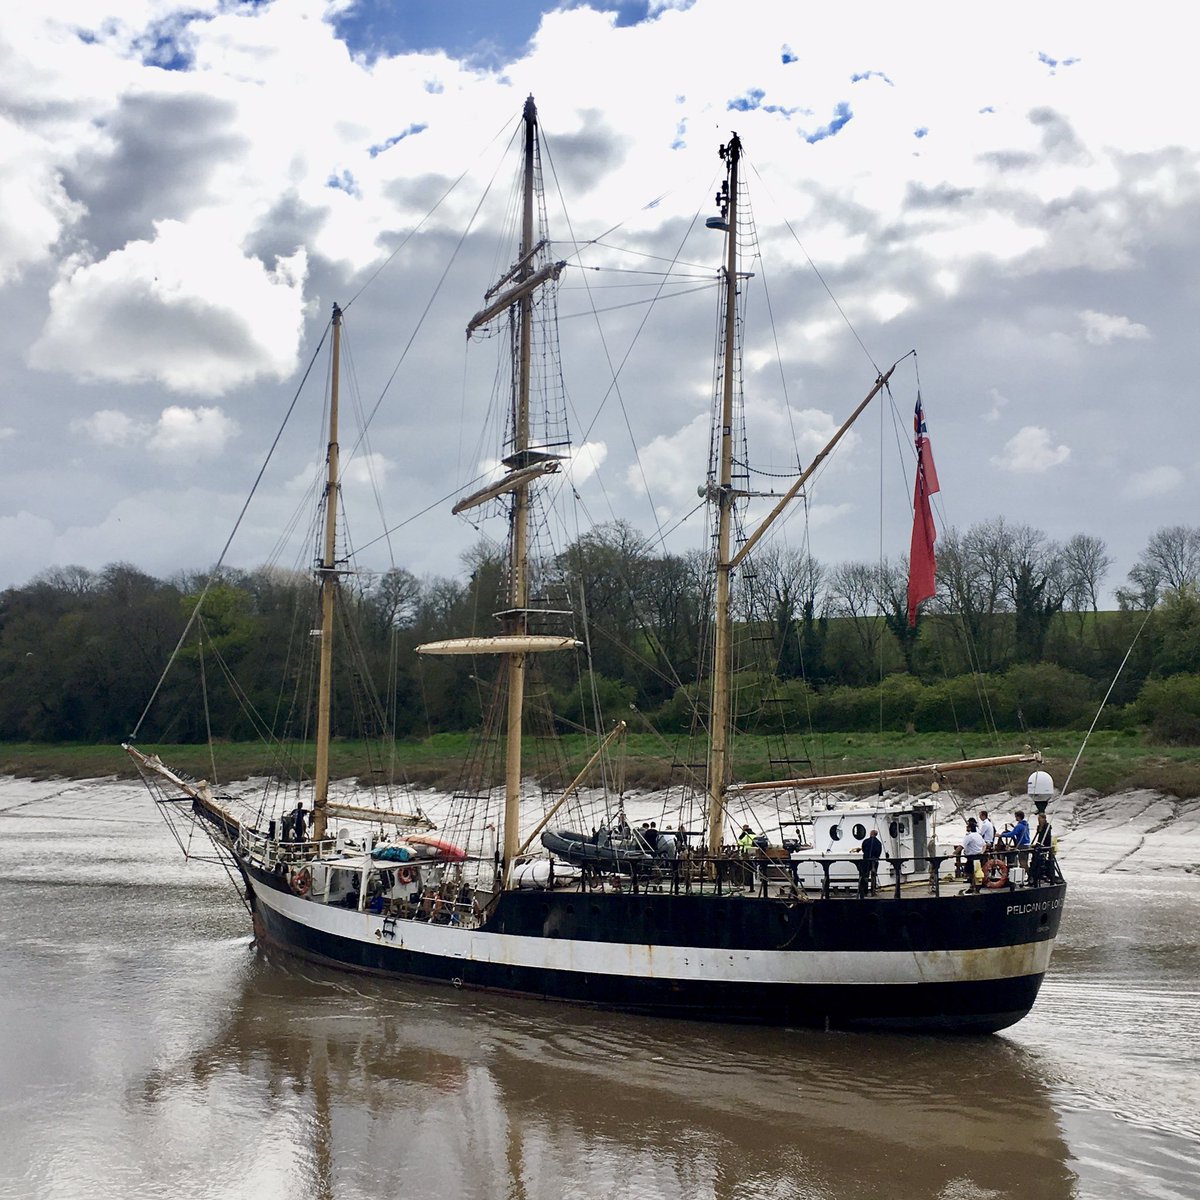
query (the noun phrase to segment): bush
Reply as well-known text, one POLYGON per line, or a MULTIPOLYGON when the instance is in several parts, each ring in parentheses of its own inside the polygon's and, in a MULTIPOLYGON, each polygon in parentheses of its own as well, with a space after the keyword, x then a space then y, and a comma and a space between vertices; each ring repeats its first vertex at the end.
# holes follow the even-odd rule
POLYGON ((1138 716, 1148 725, 1150 734, 1154 740, 1174 745, 1200 745, 1200 675, 1175 675, 1167 679, 1149 680, 1143 685, 1135 706, 1138 716))
POLYGON ((1050 663, 1031 664, 1011 667, 1000 680, 997 692, 1000 703, 994 712, 998 727, 1018 730, 1023 727, 1034 729, 1052 729, 1086 725, 1095 714, 1095 706, 1098 700, 1095 684, 1085 676, 1050 663))
POLYGON ((560 726, 590 729, 595 725, 593 691, 605 725, 621 719, 628 720, 635 695, 632 687, 599 674, 585 673, 574 687, 557 694, 552 700, 552 710, 559 719, 560 726))

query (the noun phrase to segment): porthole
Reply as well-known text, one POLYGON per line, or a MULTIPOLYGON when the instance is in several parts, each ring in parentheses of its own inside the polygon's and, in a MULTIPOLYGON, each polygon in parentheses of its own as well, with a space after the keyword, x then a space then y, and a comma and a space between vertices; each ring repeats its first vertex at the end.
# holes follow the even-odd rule
POLYGON ((838 841, 841 837, 841 830, 839 826, 833 826, 830 831, 831 840, 838 841))
POLYGON ((852 833, 854 838, 860 841, 866 838, 867 834, 866 827, 861 823, 857 823, 853 826, 852 833))
POLYGON ((900 832, 900 828, 897 822, 893 820, 889 826, 889 833, 892 838, 896 838, 900 832))

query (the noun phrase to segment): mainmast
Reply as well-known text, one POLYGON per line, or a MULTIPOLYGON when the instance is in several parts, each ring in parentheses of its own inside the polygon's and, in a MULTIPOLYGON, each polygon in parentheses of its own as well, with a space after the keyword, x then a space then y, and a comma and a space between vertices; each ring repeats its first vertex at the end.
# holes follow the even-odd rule
POLYGON ((731 720, 730 706, 731 644, 730 596, 732 568, 730 558, 734 498, 732 484, 736 312, 738 281, 737 197, 741 144, 736 132, 721 150, 728 172, 724 192, 723 215, 727 231, 727 251, 725 277, 721 420, 716 498, 718 519, 717 530, 714 622, 715 626, 708 773, 709 803, 708 826, 708 853, 716 856, 721 844, 724 814, 724 798, 729 776, 728 748, 731 720))
MULTIPOLYGON (((507 697, 505 800, 503 851, 504 880, 507 884, 520 843, 520 787, 522 775, 522 741, 526 662, 523 651, 506 655, 508 680, 507 697)), ((521 638, 528 633, 529 580, 528 573, 529 481, 521 480, 513 489, 510 519, 510 578, 508 634, 521 638)), ((522 290, 517 301, 518 348, 516 384, 513 401, 513 466, 519 468, 529 465, 524 461, 529 447, 529 413, 533 296, 530 290, 522 290)), ((522 224, 517 281, 523 284, 532 273, 537 109, 532 96, 527 97, 524 108, 524 155, 522 224)))
POLYGON ((321 612, 318 705, 312 836, 318 841, 325 836, 328 798, 333 654, 333 618, 335 594, 337 588, 336 551, 337 500, 339 487, 339 457, 338 434, 340 357, 342 312, 335 302, 332 320, 333 329, 329 431, 327 454, 326 504, 323 552, 317 566, 320 583, 320 604, 321 612))
POLYGON ((474 636, 421 644, 417 653, 441 655, 499 654, 506 695, 503 860, 502 886, 508 886, 515 859, 523 852, 520 839, 523 716, 528 654, 576 649, 581 645, 574 637, 531 633, 529 542, 531 489, 539 480, 560 470, 562 456, 547 444, 541 444, 531 431, 531 397, 533 373, 538 366, 532 351, 535 307, 541 287, 556 282, 566 263, 545 261, 548 240, 534 241, 539 183, 536 106, 531 95, 523 109, 522 201, 520 243, 516 262, 485 295, 487 303, 466 325, 467 336, 503 314, 509 314, 512 341, 511 446, 504 460, 505 475, 455 503, 453 513, 460 514, 502 497, 508 497, 509 543, 507 606, 500 614, 502 633, 497 636, 474 636))

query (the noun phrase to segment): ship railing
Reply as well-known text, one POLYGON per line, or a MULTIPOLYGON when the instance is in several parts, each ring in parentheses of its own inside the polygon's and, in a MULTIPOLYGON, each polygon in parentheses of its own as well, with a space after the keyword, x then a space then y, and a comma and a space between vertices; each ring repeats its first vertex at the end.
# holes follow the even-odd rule
MULTIPOLYGON (((634 859, 619 863, 580 863, 581 890, 626 890, 634 894, 641 892, 756 894, 766 899, 776 889, 777 894, 798 896, 810 890, 800 875, 804 866, 820 868, 819 893, 824 900, 836 893, 856 893, 858 897, 903 898, 905 886, 926 881, 929 892, 938 897, 946 883, 973 886, 961 851, 880 858, 875 872, 871 861, 854 854, 799 858, 772 856, 769 851, 762 855, 730 853, 713 856, 689 852, 672 860, 634 859), (834 873, 838 866, 855 868, 852 872, 834 873)), ((981 857, 986 873, 981 890, 1033 888, 1065 882, 1052 847, 997 850, 981 857)), ((553 890, 555 865, 552 858, 547 886, 553 890)))
POLYGON ((243 856, 258 863, 267 869, 273 869, 280 863, 285 865, 334 854, 337 849, 337 841, 331 838, 283 842, 243 825, 237 841, 237 848, 243 856))

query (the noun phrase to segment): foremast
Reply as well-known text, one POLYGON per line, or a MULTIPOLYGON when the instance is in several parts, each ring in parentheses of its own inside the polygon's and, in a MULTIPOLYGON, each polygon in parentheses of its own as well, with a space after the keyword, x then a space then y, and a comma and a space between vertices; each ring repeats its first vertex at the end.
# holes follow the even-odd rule
POLYGON ((336 558, 337 501, 339 490, 339 446, 338 439, 340 350, 342 315, 340 308, 335 302, 332 319, 333 328, 330 402, 323 548, 316 569, 320 584, 320 633, 316 751, 313 809, 313 837, 318 840, 325 837, 330 773, 329 752, 331 734, 331 696, 332 692, 334 607, 338 581, 336 558))

